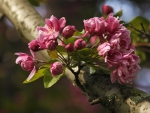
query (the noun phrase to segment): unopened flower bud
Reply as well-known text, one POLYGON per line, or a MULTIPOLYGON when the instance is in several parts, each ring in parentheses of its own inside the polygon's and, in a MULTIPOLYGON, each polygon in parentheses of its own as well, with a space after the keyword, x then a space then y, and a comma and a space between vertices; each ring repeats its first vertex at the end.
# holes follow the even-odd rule
POLYGON ((61 63, 60 62, 56 62, 52 64, 51 64, 50 68, 50 72, 51 72, 53 77, 57 75, 59 75, 63 73, 63 67, 61 63))
POLYGON ((66 51, 69 53, 73 51, 74 49, 73 45, 71 44, 67 44, 65 47, 66 51))
POLYGON ((102 12, 107 15, 111 13, 113 13, 113 8, 110 6, 108 6, 104 4, 102 7, 102 12))
POLYGON ((86 46, 86 42, 82 39, 77 39, 74 43, 74 48, 78 50, 82 49, 86 46))
POLYGON ((34 62, 32 56, 27 55, 29 54, 23 53, 15 53, 15 55, 19 55, 18 56, 16 60, 16 64, 20 64, 20 65, 23 69, 27 71, 31 71, 34 67, 34 62))
POLYGON ((46 48, 52 51, 56 49, 56 47, 58 44, 57 40, 51 39, 53 40, 49 40, 46 44, 46 48))
POLYGON ((37 40, 32 40, 32 41, 28 43, 28 45, 29 49, 35 52, 40 50, 40 46, 37 40))
POLYGON ((65 38, 68 38, 72 36, 76 30, 75 26, 71 26, 69 25, 67 26, 63 29, 62 34, 65 38))

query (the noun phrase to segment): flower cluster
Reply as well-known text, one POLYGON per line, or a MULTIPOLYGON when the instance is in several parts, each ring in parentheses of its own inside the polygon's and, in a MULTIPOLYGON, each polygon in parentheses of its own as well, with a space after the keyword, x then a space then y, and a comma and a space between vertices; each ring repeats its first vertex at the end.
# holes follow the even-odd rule
POLYGON ((87 65, 95 67, 98 63, 99 60, 103 60, 108 65, 108 69, 112 71, 110 75, 111 77, 111 82, 114 83, 117 79, 120 84, 124 84, 129 83, 135 77, 134 75, 140 68, 138 64, 140 58, 134 54, 135 48, 131 44, 130 31, 125 28, 118 18, 114 17, 111 12, 106 19, 97 17, 95 17, 87 20, 83 20, 85 29, 81 32, 76 30, 75 26, 69 25, 66 26, 66 19, 63 17, 59 19, 52 15, 49 19, 45 19, 45 23, 46 23, 44 27, 38 27, 37 29, 39 34, 37 39, 33 40, 29 42, 28 46, 32 55, 33 56, 23 53, 16 53, 18 57, 15 62, 20 65, 23 69, 27 71, 31 71, 31 72, 27 79, 29 82, 36 72, 38 63, 49 63, 50 72, 53 78, 58 75, 61 75, 66 67, 73 72, 72 68, 77 67, 80 69, 81 65, 87 65), (34 53, 41 50, 47 50, 50 57, 54 54, 54 60, 49 62, 42 62, 35 57, 34 53), (92 40, 92 46, 88 43, 92 40))
POLYGON ((87 32, 91 35, 89 36, 93 36, 93 35, 100 40, 100 44, 99 44, 97 49, 98 53, 98 55, 100 55, 108 65, 108 68, 113 70, 110 75, 111 77, 111 82, 114 83, 117 79, 119 83, 122 84, 130 83, 133 78, 135 77, 134 75, 140 68, 139 64, 138 66, 139 58, 139 57, 134 54, 135 49, 131 44, 130 31, 125 28, 121 23, 120 25, 120 21, 118 18, 114 17, 112 13, 108 15, 106 19, 102 18, 95 17, 88 20, 84 20, 84 24, 86 32, 87 32))
MULTIPOLYGON (((44 49, 51 51, 55 51, 58 45, 64 46, 65 50, 66 48, 67 53, 70 53, 75 50, 79 50, 85 47, 86 46, 86 42, 82 39, 76 39, 76 40, 73 44, 71 43, 64 43, 62 40, 64 39, 60 39, 59 36, 61 29, 62 31, 62 36, 66 39, 71 38, 74 33, 76 30, 75 26, 73 26, 69 25, 65 27, 66 23, 66 19, 63 17, 58 20, 55 16, 52 15, 50 18, 51 19, 45 19, 45 23, 46 23, 44 27, 38 27, 37 29, 39 34, 37 38, 38 39, 32 40, 32 41, 28 43, 28 46, 32 55, 32 56, 29 55, 25 53, 16 53, 14 54, 19 56, 18 57, 16 60, 16 63, 20 65, 23 69, 27 71, 32 71, 27 79, 28 80, 29 80, 33 77, 36 72, 36 66, 39 62, 40 63, 36 58, 34 54, 34 52, 35 52, 42 50, 46 50, 44 49)), ((58 61, 54 62, 55 63, 50 64, 50 71, 53 77, 57 75, 59 75, 63 73, 63 66, 62 62, 58 61)))
MULTIPOLYGON (((34 52, 35 52, 46 49, 51 51, 55 50, 58 44, 58 40, 57 39, 59 35, 60 30, 65 26, 66 22, 65 18, 63 17, 58 20, 55 16, 52 15, 50 18, 51 19, 45 19, 45 23, 46 23, 44 27, 39 27, 37 28, 39 35, 37 38, 38 39, 33 40, 30 42, 29 42, 28 46, 30 50, 33 57, 29 56, 28 54, 22 53, 16 53, 17 56, 18 54, 18 58, 16 59, 16 63, 21 65, 22 68, 27 71, 31 71, 30 76, 26 79, 29 80, 33 77, 36 72, 36 64, 39 63, 34 54, 34 52), (31 69, 32 69, 33 69, 32 72, 31 69)), ((50 71, 53 77, 54 76, 61 74, 63 72, 63 68, 62 64, 58 62, 53 62, 55 63, 50 64, 50 71)))

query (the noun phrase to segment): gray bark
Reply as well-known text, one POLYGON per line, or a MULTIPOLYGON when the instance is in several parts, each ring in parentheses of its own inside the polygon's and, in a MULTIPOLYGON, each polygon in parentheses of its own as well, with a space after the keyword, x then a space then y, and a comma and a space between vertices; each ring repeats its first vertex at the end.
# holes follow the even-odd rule
POLYGON ((8 18, 14 25, 19 32, 27 39, 30 41, 36 38, 37 38, 38 34, 36 30, 36 27, 39 26, 43 26, 44 24, 44 20, 31 5, 27 0, 0 0, 0 8, 1 10, 8 18))
MULTIPOLYGON (((116 83, 112 84, 108 75, 102 74, 102 72, 100 72, 90 75, 88 71, 90 69, 86 68, 80 72, 78 79, 80 83, 81 84, 75 83, 88 98, 89 102, 93 105, 99 103, 103 105, 110 113, 150 113, 150 95, 131 86, 125 85, 121 85, 116 83)), ((19 32, 27 39, 30 41, 36 38, 37 38, 38 34, 36 30, 37 25, 38 26, 43 26, 44 24, 44 20, 28 2, 27 0, 0 0, 0 9, 8 18, 14 25, 19 32)), ((69 70, 67 70, 66 73, 67 77, 73 82, 75 81, 75 78, 69 70)))

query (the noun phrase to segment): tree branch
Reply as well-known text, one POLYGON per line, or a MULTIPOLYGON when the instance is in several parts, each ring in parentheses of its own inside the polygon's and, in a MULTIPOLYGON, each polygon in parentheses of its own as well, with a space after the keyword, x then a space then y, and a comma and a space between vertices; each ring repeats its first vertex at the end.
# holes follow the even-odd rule
POLYGON ((0 0, 0 8, 1 10, 8 18, 14 25, 19 32, 27 39, 30 41, 36 38, 37 38, 38 34, 36 30, 36 27, 39 26, 43 26, 44 24, 44 20, 31 5, 27 0, 0 0))
MULTIPOLYGON (((91 104, 95 104, 100 103, 112 113, 148 113, 150 110, 150 95, 133 87, 125 85, 121 85, 116 83, 115 84, 111 84, 109 76, 104 74, 101 72, 91 75, 89 73, 89 69, 85 67, 85 70, 80 72, 79 76, 79 80, 81 84, 84 88, 84 94, 86 94, 91 104)), ((37 25, 38 26, 43 26, 44 24, 44 20, 28 2, 27 0, 0 0, 0 9, 8 18, 15 26, 18 31, 27 39, 30 41, 36 38, 37 38, 38 34, 36 30, 37 25)), ((74 82, 75 78, 69 70, 68 71, 67 69, 66 74, 69 79, 74 82)))
POLYGON ((113 83, 113 85, 110 81, 110 76, 102 73, 103 72, 98 72, 94 74, 91 75, 87 66, 84 70, 82 70, 79 76, 79 79, 84 88, 84 93, 88 98, 89 101, 92 105, 100 103, 102 105, 111 113, 149 113, 150 111, 150 95, 145 92, 144 92, 133 87, 128 85, 121 85, 117 83, 113 83))

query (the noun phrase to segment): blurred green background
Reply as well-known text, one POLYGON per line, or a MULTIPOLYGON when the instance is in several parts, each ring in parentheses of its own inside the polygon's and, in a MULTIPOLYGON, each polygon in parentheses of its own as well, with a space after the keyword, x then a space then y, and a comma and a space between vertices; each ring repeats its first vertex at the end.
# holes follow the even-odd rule
MULTIPOLYGON (((72 84, 68 79, 64 77, 56 84, 52 88, 48 89, 44 89, 43 82, 42 78, 32 83, 27 84, 23 84, 24 79, 25 80, 29 73, 22 70, 20 66, 15 64, 16 55, 15 57, 14 54, 16 52, 24 52, 29 53, 27 45, 28 41, 22 37, 16 30, 15 28, 9 21, 5 16, 0 21, 0 113, 107 113, 100 105, 95 105, 91 106, 88 101, 86 96, 83 95, 77 87, 72 85, 72 84)), ((131 20, 136 16, 141 16, 147 18, 147 20, 150 20, 150 1, 148 0, 116 0, 29 0, 30 2, 35 8, 42 16, 44 18, 48 18, 52 15, 56 16, 57 18, 64 17, 66 18, 67 24, 75 25, 78 30, 83 30, 83 20, 88 19, 94 16, 102 16, 101 8, 103 4, 111 5, 114 9, 114 13, 122 9, 123 11, 123 16, 121 17, 127 24, 131 20)), ((142 47, 147 50, 139 49, 142 53, 142 55, 145 55, 143 62, 141 65, 143 68, 139 71, 138 76, 134 83, 135 86, 149 93, 150 93, 150 81, 149 56, 150 51, 146 51, 150 48, 148 47, 142 47)), ((150 27, 145 29, 150 31, 150 27)), ((147 42, 149 42, 149 38, 147 38, 147 42)))

